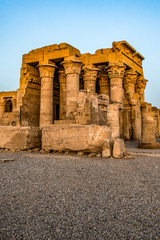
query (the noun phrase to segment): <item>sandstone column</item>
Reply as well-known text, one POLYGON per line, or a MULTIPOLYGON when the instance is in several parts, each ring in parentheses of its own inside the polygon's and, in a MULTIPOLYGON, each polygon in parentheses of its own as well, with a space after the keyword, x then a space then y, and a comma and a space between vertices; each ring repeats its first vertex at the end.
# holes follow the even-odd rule
POLYGON ((65 70, 66 78, 66 118, 72 120, 74 120, 75 116, 74 117, 74 112, 76 112, 77 108, 77 99, 79 91, 79 77, 81 70, 81 66, 82 64, 78 57, 73 56, 69 56, 71 57, 68 57, 61 63, 63 66, 65 70))
POLYGON ((129 115, 130 109, 124 109, 123 112, 123 136, 124 140, 130 140, 130 130, 129 117, 130 119, 129 115))
POLYGON ((93 65, 85 65, 83 68, 84 73, 83 73, 84 89, 88 90, 87 91, 87 92, 94 93, 96 92, 96 82, 97 76, 99 69, 93 65))
POLYGON ((124 83, 124 94, 127 95, 127 93, 130 97, 131 99, 132 97, 132 96, 135 92, 135 86, 137 78, 137 74, 138 73, 134 72, 134 70, 130 69, 132 70, 128 70, 125 72, 124 83))
POLYGON ((159 117, 159 109, 155 108, 157 107, 152 107, 152 112, 154 112, 155 123, 155 127, 156 137, 158 137, 159 136, 158 131, 159 117))
POLYGON ((105 94, 109 96, 110 96, 110 87, 109 78, 107 74, 100 74, 99 77, 99 82, 100 90, 100 94, 105 94))
POLYGON ((121 62, 111 62, 108 67, 106 67, 107 72, 110 79, 110 99, 112 102, 117 103, 123 104, 124 95, 123 84, 123 80, 122 80, 124 76, 125 68, 124 64, 121 62))
POLYGON ((155 114, 152 110, 152 108, 151 104, 145 103, 143 103, 142 106, 142 143, 154 143, 152 144, 156 143, 156 139, 155 126, 155 114))
POLYGON ((146 83, 149 81, 143 78, 145 77, 141 76, 138 76, 136 86, 136 93, 138 93, 140 97, 141 102, 142 104, 145 100, 144 96, 144 92, 146 85, 146 83))
POLYGON ((57 68, 55 64, 43 64, 38 66, 39 68, 40 75, 41 81, 41 87, 40 106, 40 127, 42 127, 46 125, 54 123, 53 122, 53 80, 56 67, 57 68))
POLYGON ((160 111, 159 109, 158 118, 158 137, 160 137, 160 111))
POLYGON ((59 73, 59 77, 60 89, 60 120, 64 120, 66 117, 66 76, 64 70, 61 70, 57 73, 59 73))
POLYGON ((135 92, 137 77, 137 73, 132 69, 125 71, 124 84, 124 93, 125 97, 128 101, 131 107, 131 127, 133 132, 133 136, 130 136, 135 140, 140 138, 141 136, 141 113, 139 95, 135 92))
POLYGON ((107 124, 110 128, 112 132, 112 136, 111 134, 112 139, 115 139, 120 137, 120 128, 119 113, 119 104, 115 103, 111 104, 108 105, 107 118, 107 124))

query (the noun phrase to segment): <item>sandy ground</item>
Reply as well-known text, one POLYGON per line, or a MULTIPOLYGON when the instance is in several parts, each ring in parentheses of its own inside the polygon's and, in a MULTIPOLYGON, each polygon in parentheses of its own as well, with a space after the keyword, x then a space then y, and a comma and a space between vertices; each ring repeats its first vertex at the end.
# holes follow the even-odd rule
POLYGON ((0 239, 9 239, 14 240, 25 239, 29 240, 52 239, 89 239, 93 240, 110 239, 112 240, 117 239, 155 239, 160 240, 160 156, 140 156, 136 155, 134 159, 116 159, 90 158, 84 156, 57 154, 48 154, 21 152, 8 152, 0 151, 0 160, 13 160, 15 161, 0 162, 0 213, 0 239))

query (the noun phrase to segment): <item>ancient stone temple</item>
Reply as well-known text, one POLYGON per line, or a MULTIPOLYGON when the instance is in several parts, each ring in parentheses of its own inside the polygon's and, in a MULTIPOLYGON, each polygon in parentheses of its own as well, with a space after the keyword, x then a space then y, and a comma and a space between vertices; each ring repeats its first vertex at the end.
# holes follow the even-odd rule
POLYGON ((33 148, 42 145, 42 148, 48 150, 65 150, 97 152, 102 151, 103 145, 109 145, 117 139, 132 140, 130 139, 141 140, 140 145, 142 147, 147 144, 156 147, 156 138, 160 136, 160 110, 145 101, 144 91, 146 86, 147 81, 144 77, 142 65, 144 57, 125 41, 113 42, 112 48, 100 49, 93 54, 87 53, 81 54, 79 50, 66 43, 56 44, 33 50, 27 54, 23 55, 20 76, 20 86, 17 91, 7 92, 0 92, 0 148, 17 148, 24 149, 33 148))

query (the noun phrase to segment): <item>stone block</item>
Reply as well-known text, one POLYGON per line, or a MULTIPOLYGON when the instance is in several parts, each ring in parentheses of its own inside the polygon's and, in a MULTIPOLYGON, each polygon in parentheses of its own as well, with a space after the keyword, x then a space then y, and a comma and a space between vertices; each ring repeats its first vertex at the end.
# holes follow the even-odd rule
POLYGON ((34 148, 40 148, 41 146, 41 131, 39 128, 35 127, 25 127, 7 126, 1 126, 0 129, 0 148, 14 149, 18 149, 22 150, 34 148))
POLYGON ((112 154, 112 141, 109 139, 105 139, 103 144, 102 151, 102 157, 107 158, 111 156, 112 154))
POLYGON ((116 158, 123 158, 123 156, 125 152, 125 147, 124 140, 122 139, 115 139, 113 145, 113 157, 116 158))
POLYGON ((138 144, 138 148, 143 149, 155 149, 160 148, 160 143, 159 142, 153 143, 155 142, 151 143, 147 143, 139 142, 138 144))
POLYGON ((111 132, 110 128, 106 126, 90 125, 83 125, 73 124, 71 125, 52 125, 44 126, 42 129, 42 148, 46 150, 58 150, 63 151, 67 150, 74 151, 97 152, 101 152, 104 140, 105 139, 110 139, 111 137, 111 132))

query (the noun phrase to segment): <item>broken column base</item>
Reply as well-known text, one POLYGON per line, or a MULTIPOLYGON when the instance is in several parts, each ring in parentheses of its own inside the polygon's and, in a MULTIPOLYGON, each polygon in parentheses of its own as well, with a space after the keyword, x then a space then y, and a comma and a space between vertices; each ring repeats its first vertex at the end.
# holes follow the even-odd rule
POLYGON ((5 148, 13 150, 13 149, 26 150, 34 148, 41 148, 41 132, 40 128, 36 127, 32 127, 10 126, 0 126, 0 148, 5 148))
POLYGON ((160 149, 160 143, 158 142, 151 143, 147 143, 139 142, 138 144, 138 148, 143 149, 160 149))

